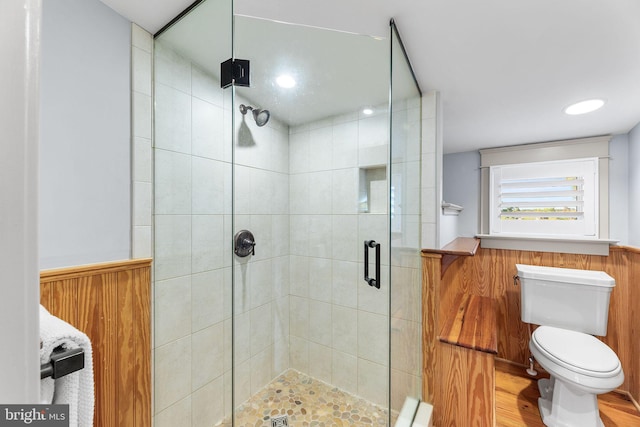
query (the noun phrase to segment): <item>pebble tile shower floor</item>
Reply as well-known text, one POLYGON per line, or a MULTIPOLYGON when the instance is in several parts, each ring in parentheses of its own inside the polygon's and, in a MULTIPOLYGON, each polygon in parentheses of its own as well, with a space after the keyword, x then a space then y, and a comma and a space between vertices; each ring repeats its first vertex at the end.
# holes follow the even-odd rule
MULTIPOLYGON (((236 427, 272 427, 271 419, 287 415, 288 427, 303 427, 308 426, 321 427, 340 426, 349 427, 372 426, 386 426, 388 416, 386 410, 363 399, 355 396, 294 370, 288 370, 270 383, 263 389, 238 408, 236 422, 236 427)), ((228 427, 232 423, 226 423, 224 427, 228 427)))

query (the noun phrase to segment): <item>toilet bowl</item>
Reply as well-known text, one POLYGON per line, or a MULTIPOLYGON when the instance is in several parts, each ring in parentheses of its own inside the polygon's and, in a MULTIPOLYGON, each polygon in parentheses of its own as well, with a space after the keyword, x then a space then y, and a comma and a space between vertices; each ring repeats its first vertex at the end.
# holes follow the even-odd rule
POLYGON ((540 379, 538 385, 541 396, 538 401, 541 416, 545 425, 549 427, 603 427, 599 414, 596 394, 608 393, 621 385, 624 380, 624 374, 618 357, 608 346, 593 336, 584 333, 548 326, 541 326, 534 331, 529 346, 533 356, 550 375, 551 379, 540 379))
POLYGON ((549 427, 602 427, 596 395, 609 392, 621 385, 624 380, 624 374, 619 360, 614 351, 593 335, 606 336, 610 295, 615 285, 615 280, 605 272, 516 264, 521 285, 521 321, 540 326, 533 332, 529 345, 532 355, 550 375, 550 379, 540 379, 538 385, 541 397, 537 400, 543 423, 549 427))

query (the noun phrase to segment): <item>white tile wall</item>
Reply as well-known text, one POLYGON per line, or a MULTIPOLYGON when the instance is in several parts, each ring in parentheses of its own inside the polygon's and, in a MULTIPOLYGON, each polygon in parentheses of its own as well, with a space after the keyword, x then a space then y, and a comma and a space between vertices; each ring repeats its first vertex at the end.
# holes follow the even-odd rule
POLYGON ((347 307, 356 308, 358 304, 358 298, 359 284, 361 272, 358 263, 353 261, 342 261, 335 258, 332 262, 332 274, 331 285, 332 287, 331 300, 334 305, 347 307))
POLYGON ((229 317, 224 311, 225 301, 225 295, 224 288, 231 286, 225 279, 224 269, 217 269, 191 275, 191 310, 192 314, 191 323, 191 331, 199 331, 217 324, 229 317))
POLYGON ((431 91, 424 95, 422 101, 423 108, 422 121, 422 215, 422 248, 435 248, 439 247, 437 226, 437 218, 439 215, 439 208, 441 201, 438 196, 437 186, 439 185, 437 178, 442 172, 438 169, 437 152, 438 141, 442 141, 442 136, 438 129, 441 128, 437 123, 442 119, 439 113, 440 109, 439 104, 439 96, 438 92, 431 91))
MULTIPOLYGON (((223 335, 223 321, 194 333, 192 336, 192 355, 191 378, 192 390, 194 392, 216 380, 221 384, 224 367, 223 365, 224 357, 224 340, 220 339, 223 335)), ((219 394, 222 389, 220 386, 217 393, 219 394)))
POLYGON ((309 375, 327 383, 331 383, 332 379, 332 348, 330 347, 312 342, 309 342, 309 375))
POLYGON ((192 400, 190 395, 186 398, 181 400, 169 407, 155 414, 153 426, 157 427, 173 427, 177 425, 192 425, 192 400))
MULTIPOLYGON (((224 120, 223 109, 221 105, 212 103, 208 100, 203 100, 193 97, 192 102, 192 152, 195 156, 199 156, 210 159, 220 160, 224 160, 224 149, 223 145, 215 142, 216 135, 222 135, 224 120)), ((204 76, 203 73, 199 73, 200 84, 203 85, 204 76)), ((194 85, 196 80, 194 77, 194 85)))
MULTIPOLYGON (((187 215, 192 213, 192 185, 191 156, 186 154, 156 148, 155 153, 155 213, 158 215, 182 214, 187 215)), ((168 101, 157 94, 158 103, 161 104, 168 101)), ((160 136, 161 130, 157 129, 156 133, 160 136)))
POLYGON ((369 401, 384 405, 388 398, 388 367, 384 365, 379 364, 360 358, 358 360, 357 374, 358 394, 369 401))
POLYGON ((188 215, 159 215, 155 214, 155 244, 154 277, 156 281, 187 275, 191 273, 191 217, 188 215))
POLYGON ((153 250, 152 229, 152 211, 153 207, 152 182, 152 99, 153 40, 152 35, 136 25, 132 23, 132 83, 131 87, 132 119, 132 205, 133 209, 132 216, 132 258, 147 258, 152 257, 153 250))
POLYGON ((388 317, 386 316, 359 310, 358 313, 358 340, 358 357, 381 365, 388 366, 388 348, 389 343, 388 334, 388 317))
POLYGON ((358 342, 358 312, 355 308, 343 307, 337 305, 333 305, 332 310, 332 343, 334 350, 351 355, 357 355, 357 347, 353 344, 358 342))
POLYGON ((358 360, 356 356, 338 351, 335 348, 332 352, 332 384, 346 391, 354 394, 358 394, 358 360))
MULTIPOLYGON (((315 377, 341 387, 358 395, 374 397, 376 403, 384 405, 384 394, 364 388, 381 386, 380 382, 357 381, 362 361, 374 360, 379 371, 384 371, 388 365, 388 283, 379 291, 366 285, 362 278, 362 241, 366 238, 384 242, 387 238, 386 215, 359 214, 358 207, 360 154, 365 152, 370 160, 377 155, 376 162, 386 163, 388 133, 387 129, 386 114, 359 118, 357 112, 314 122, 290 130, 290 249, 291 254, 290 277, 290 354, 291 366, 315 377)), ((382 255, 383 261, 389 252, 385 250, 382 255)), ((387 381, 384 373, 382 383, 387 381)), ((382 275, 388 274, 388 267, 382 275)))
MULTIPOLYGON (((223 399, 220 399, 220 392, 223 388, 223 378, 220 376, 215 379, 193 393, 191 397, 192 403, 192 427, 207 427, 211 425, 211 420, 219 420, 224 417, 223 399)), ((179 420, 172 426, 181 425, 187 425, 184 420, 179 420)))
POLYGON ((155 311, 155 345, 159 347, 173 341, 191 334, 191 279, 188 275, 176 278, 160 281, 156 281, 154 289, 155 311))
POLYGON ((155 355, 154 378, 155 382, 154 395, 155 410, 157 414, 170 406, 187 397, 191 394, 191 336, 188 336, 172 342, 155 348, 155 355))
MULTIPOLYGON (((154 147, 162 149, 169 150, 180 153, 191 154, 191 121, 192 117, 191 104, 191 95, 169 86, 164 85, 160 81, 156 80, 155 103, 155 130, 154 147)), ((161 69, 157 62, 156 67, 157 70, 161 69)), ((155 58, 159 58, 158 53, 155 58)), ((190 83, 190 77, 187 81, 190 83)))

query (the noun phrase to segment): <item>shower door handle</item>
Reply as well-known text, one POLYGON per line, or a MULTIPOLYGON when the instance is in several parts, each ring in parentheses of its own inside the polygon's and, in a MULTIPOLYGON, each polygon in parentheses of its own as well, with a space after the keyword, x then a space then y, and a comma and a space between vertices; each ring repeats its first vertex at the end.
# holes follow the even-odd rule
POLYGON ((364 240, 364 280, 371 286, 380 289, 380 244, 375 242, 374 240, 364 240), (375 273, 375 278, 369 277, 369 248, 375 248, 375 266, 376 270, 375 273))

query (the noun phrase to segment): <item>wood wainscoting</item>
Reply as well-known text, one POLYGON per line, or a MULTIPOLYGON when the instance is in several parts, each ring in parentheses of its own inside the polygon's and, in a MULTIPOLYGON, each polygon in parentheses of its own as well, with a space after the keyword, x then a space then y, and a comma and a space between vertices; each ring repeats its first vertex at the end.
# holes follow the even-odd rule
POLYGON ((423 252, 423 365, 424 374, 423 397, 432 402, 438 376, 434 353, 438 333, 442 321, 451 309, 457 294, 468 294, 489 297, 495 299, 498 348, 497 357, 519 365, 528 364, 529 326, 520 320, 520 285, 514 285, 514 277, 517 273, 515 264, 524 264, 605 271, 617 281, 611 296, 607 336, 601 339, 617 353, 625 373, 625 381, 618 390, 629 395, 636 403, 640 401, 640 320, 640 249, 634 248, 613 246, 609 256, 567 254, 479 248, 473 256, 463 256, 450 263, 446 271, 442 273, 442 255, 423 252))
POLYGON ((95 387, 95 403, 94 426, 99 427, 129 426, 134 427, 151 426, 151 348, 150 297, 151 259, 138 259, 42 271, 40 277, 40 303, 52 314, 64 320, 87 334, 92 343, 95 387))

